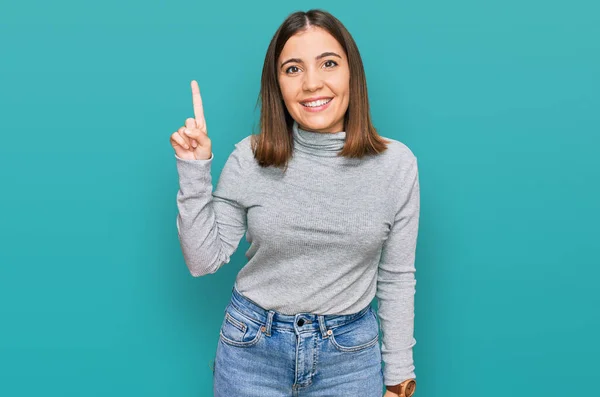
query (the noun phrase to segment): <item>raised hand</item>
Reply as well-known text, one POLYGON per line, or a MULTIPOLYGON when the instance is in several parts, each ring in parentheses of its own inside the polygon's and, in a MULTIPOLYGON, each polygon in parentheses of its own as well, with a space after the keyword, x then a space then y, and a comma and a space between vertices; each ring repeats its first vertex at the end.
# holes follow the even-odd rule
POLYGON ((184 125, 171 135, 170 140, 177 156, 183 159, 194 160, 206 160, 211 158, 212 154, 212 148, 211 141, 208 136, 200 92, 198 84, 194 79, 191 83, 194 114, 194 118, 190 118, 186 119, 184 125))

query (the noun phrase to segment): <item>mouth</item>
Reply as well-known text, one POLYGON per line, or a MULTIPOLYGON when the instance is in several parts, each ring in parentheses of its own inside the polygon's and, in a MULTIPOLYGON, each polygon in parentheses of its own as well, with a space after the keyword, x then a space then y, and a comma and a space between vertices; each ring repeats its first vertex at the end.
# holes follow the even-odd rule
POLYGON ((328 98, 326 99, 320 99, 315 101, 309 102, 300 102, 300 103, 306 111, 313 112, 318 112, 326 109, 329 105, 332 102, 333 98, 328 98))

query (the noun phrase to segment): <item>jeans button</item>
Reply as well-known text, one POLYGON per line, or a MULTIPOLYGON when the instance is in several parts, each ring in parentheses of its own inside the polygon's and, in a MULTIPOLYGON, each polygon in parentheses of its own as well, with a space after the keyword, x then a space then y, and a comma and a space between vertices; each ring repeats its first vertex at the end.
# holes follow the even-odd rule
POLYGON ((304 323, 304 318, 303 320, 302 318, 298 320, 297 324, 298 326, 302 326, 304 323))

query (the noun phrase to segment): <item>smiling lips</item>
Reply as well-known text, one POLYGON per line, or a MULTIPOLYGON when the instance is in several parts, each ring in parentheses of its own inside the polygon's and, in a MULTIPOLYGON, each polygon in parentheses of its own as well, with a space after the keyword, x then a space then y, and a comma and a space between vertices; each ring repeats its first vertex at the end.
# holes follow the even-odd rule
POLYGON ((318 112, 323 110, 327 108, 331 102, 332 102, 333 98, 323 98, 314 101, 308 102, 300 102, 304 109, 309 112, 318 112))

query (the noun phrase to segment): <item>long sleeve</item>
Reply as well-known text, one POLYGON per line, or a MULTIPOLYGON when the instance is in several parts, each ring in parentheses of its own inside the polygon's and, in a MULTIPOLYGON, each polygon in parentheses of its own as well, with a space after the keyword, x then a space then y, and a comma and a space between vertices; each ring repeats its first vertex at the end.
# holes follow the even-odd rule
POLYGON ((177 194, 178 215, 176 221, 179 239, 185 262, 191 274, 196 277, 216 272, 222 265, 229 262, 246 230, 247 220, 246 209, 241 202, 245 193, 245 173, 247 169, 241 154, 238 144, 229 157, 221 173, 216 189, 212 192, 211 166, 214 154, 208 160, 187 160, 176 157, 180 188, 177 194))
POLYGON ((414 156, 414 160, 403 174, 401 187, 399 191, 398 204, 394 221, 387 240, 384 243, 378 271, 376 296, 378 301, 378 314, 382 331, 382 359, 384 363, 384 385, 396 385, 407 379, 415 378, 412 347, 417 343, 414 337, 414 299, 416 282, 415 275, 415 255, 419 223, 420 203, 420 193, 417 160, 414 156))

